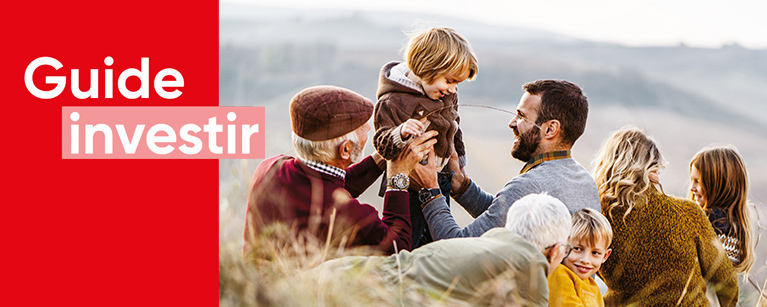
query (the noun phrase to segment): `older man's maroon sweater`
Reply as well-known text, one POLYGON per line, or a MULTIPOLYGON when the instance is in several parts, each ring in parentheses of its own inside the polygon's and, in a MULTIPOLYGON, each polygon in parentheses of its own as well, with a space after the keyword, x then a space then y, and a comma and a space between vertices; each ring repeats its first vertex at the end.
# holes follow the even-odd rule
POLYGON ((383 218, 379 218, 378 212, 373 206, 360 203, 356 198, 363 192, 381 175, 382 171, 370 156, 346 169, 346 177, 342 178, 316 171, 297 159, 282 155, 278 155, 261 162, 255 172, 252 180, 248 203, 245 232, 245 251, 248 253, 250 240, 256 236, 266 227, 279 222, 297 230, 297 234, 312 235, 325 242, 330 226, 333 209, 336 209, 331 241, 338 243, 346 242, 345 246, 358 246, 367 245, 390 254, 394 252, 394 241, 399 250, 411 248, 411 229, 409 209, 409 197, 407 191, 389 191, 384 195, 383 218))

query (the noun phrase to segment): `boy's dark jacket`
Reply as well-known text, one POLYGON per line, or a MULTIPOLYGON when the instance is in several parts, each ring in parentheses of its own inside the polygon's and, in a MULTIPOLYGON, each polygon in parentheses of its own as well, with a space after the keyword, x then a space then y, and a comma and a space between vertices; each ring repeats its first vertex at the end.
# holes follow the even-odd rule
POLYGON ((394 61, 386 64, 381 70, 377 93, 378 102, 375 106, 374 115, 374 122, 375 134, 373 140, 376 149, 386 160, 391 160, 399 155, 400 149, 394 143, 391 134, 397 126, 411 118, 420 119, 426 115, 431 123, 426 130, 435 130, 439 132, 438 141, 434 147, 436 156, 444 158, 450 158, 454 147, 458 155, 463 161, 465 154, 465 148, 462 139, 462 133, 458 125, 460 121, 457 110, 458 106, 457 93, 447 95, 438 100, 432 100, 419 91, 393 81, 388 78, 392 68, 401 62, 394 61))

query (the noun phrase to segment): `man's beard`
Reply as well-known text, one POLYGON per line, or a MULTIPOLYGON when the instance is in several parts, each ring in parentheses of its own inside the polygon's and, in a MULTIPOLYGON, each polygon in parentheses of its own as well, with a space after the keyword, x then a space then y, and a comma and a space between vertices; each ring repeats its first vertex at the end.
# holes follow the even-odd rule
POLYGON ((520 135, 517 130, 517 135, 519 135, 519 142, 513 146, 511 153, 513 157, 519 160, 524 162, 528 162, 532 157, 538 148, 541 140, 539 133, 540 129, 537 127, 533 127, 533 128, 520 135))
POLYGON ((364 156, 363 157, 363 152, 362 148, 359 143, 353 142, 353 148, 351 153, 351 157, 350 157, 352 164, 355 164, 361 162, 364 156))

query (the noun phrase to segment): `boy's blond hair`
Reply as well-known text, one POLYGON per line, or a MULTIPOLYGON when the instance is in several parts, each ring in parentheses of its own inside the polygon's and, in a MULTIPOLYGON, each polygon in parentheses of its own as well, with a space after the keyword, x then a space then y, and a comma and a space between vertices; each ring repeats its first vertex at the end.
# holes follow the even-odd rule
POLYGON ((430 84, 441 75, 462 76, 468 72, 467 80, 471 80, 478 74, 478 66, 474 51, 466 39, 451 28, 443 27, 436 27, 423 31, 409 34, 410 40, 406 48, 405 59, 409 69, 421 79, 430 84))
POLYGON ((601 238, 606 244, 605 248, 609 248, 613 237, 611 225, 605 216, 596 210, 589 208, 585 208, 572 214, 572 226, 570 234, 570 240, 575 240, 587 243, 594 248, 601 238))

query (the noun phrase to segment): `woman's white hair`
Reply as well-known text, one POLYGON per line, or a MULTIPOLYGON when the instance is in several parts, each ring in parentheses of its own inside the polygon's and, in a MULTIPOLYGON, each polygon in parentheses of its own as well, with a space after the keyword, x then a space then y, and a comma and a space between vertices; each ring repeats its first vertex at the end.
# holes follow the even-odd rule
POLYGON ((538 248, 542 252, 548 247, 556 243, 566 243, 570 232, 571 224, 571 217, 569 212, 565 205, 558 199, 549 195, 544 192, 540 194, 530 194, 519 199, 510 206, 505 227, 510 230, 518 234, 538 248))
POLYGON ((343 141, 350 140, 354 144, 354 148, 352 158, 353 163, 359 162, 359 157, 355 157, 355 153, 359 152, 360 157, 361 155, 361 146, 357 132, 353 131, 341 136, 333 139, 321 141, 313 141, 305 139, 292 132, 292 138, 293 144, 299 158, 306 161, 321 162, 326 164, 334 159, 340 158, 339 155, 338 148, 343 141))

